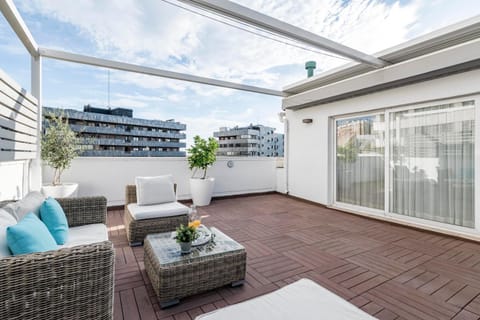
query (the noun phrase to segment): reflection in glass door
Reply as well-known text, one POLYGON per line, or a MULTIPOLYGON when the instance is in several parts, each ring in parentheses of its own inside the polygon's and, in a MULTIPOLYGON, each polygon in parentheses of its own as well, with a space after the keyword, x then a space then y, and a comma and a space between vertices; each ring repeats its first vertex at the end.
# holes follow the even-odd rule
POLYGON ((390 161, 390 193, 389 198, 390 212, 430 220, 467 227, 474 228, 474 149, 475 111, 473 101, 468 101, 413 109, 389 113, 390 147, 389 151, 390 161))
POLYGON ((384 210, 385 158, 385 123, 383 114, 377 114, 345 119, 340 119, 336 121, 336 201, 354 205, 376 209, 384 210))

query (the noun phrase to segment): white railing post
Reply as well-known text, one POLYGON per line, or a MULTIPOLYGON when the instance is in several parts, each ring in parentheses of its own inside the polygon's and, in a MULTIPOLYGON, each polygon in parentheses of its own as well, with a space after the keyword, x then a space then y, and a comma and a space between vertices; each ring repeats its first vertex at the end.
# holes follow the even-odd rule
POLYGON ((28 191, 36 190, 39 191, 42 185, 42 174, 41 151, 42 123, 42 56, 32 56, 31 61, 31 90, 32 94, 38 101, 38 107, 37 120, 38 124, 37 131, 37 149, 36 158, 30 161, 29 170, 29 176, 28 191))

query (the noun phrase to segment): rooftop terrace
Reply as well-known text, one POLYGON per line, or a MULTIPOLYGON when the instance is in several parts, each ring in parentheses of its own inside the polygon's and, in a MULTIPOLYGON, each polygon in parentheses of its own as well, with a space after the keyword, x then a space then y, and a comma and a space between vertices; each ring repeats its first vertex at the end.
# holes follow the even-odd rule
POLYGON ((277 194, 262 195, 227 199, 213 201, 211 205, 200 209, 205 225, 217 227, 245 246, 247 250, 247 278, 243 287, 234 288, 226 287, 183 299, 179 305, 161 310, 143 265, 143 247, 128 247, 122 220, 123 210, 111 210, 108 215, 109 235, 116 248, 115 300, 114 319, 194 319, 197 315, 267 293, 301 278, 309 278, 380 319, 480 319, 480 244, 356 216, 277 194))
MULTIPOLYGON (((28 53, 31 81, 28 93, 7 74, 22 74, 17 70, 0 71, 0 200, 17 200, 51 180, 52 172, 41 160, 42 107, 46 101, 48 80, 59 80, 44 61, 51 60, 122 72, 136 76, 178 80, 282 98, 276 111, 285 131, 285 161, 269 158, 219 158, 208 174, 215 179, 214 200, 210 206, 200 208, 205 225, 216 227, 243 245, 247 252, 246 284, 237 288, 224 287, 185 298, 177 305, 162 310, 145 270, 143 246, 128 246, 123 217, 125 186, 132 183, 136 177, 172 174, 177 185, 177 199, 188 201, 193 197, 189 182, 192 173, 183 157, 166 159, 105 157, 94 159, 79 156, 65 173, 63 181, 80 183, 79 197, 104 196, 112 208, 108 213, 109 237, 115 248, 115 282, 112 288, 113 252, 109 242, 101 269, 107 269, 105 291, 114 292, 114 319, 193 319, 200 314, 271 292, 301 278, 308 278, 379 319, 480 319, 480 190, 480 170, 474 170, 480 163, 480 113, 477 109, 480 102, 480 15, 431 32, 375 54, 368 54, 273 17, 229 1, 207 0, 178 0, 200 13, 230 21, 251 31, 260 31, 279 40, 302 45, 353 62, 279 89, 269 82, 250 81, 248 70, 240 77, 229 72, 227 78, 181 68, 177 70, 162 64, 142 65, 143 59, 117 60, 123 54, 109 56, 88 50, 75 50, 43 40, 36 41, 12 0, 0 0, 0 12, 28 53), (342 125, 348 122, 352 126, 344 131, 342 125), (360 119, 365 125, 355 130, 360 119)), ((44 296, 32 294, 28 286, 32 280, 58 279, 60 274, 77 281, 61 259, 54 259, 59 268, 50 273, 52 264, 35 265, 32 272, 3 272, 5 283, 12 284, 26 292, 23 308, 41 318, 43 309, 57 307, 56 303, 46 304, 39 297, 52 297, 50 287, 42 291, 44 296), (13 280, 17 274, 30 276, 24 288, 13 280)), ((56 310, 68 310, 74 318, 90 316, 73 310, 94 309, 99 305, 111 311, 111 294, 102 294, 89 278, 93 268, 86 267, 78 272, 95 303, 91 304, 80 294, 79 285, 58 284, 60 291, 70 287, 73 298, 56 310)), ((199 108, 198 120, 210 119, 207 111, 216 109, 208 103, 209 108, 199 108)), ((236 42, 234 47, 225 41, 224 48, 235 47, 242 54, 249 49, 236 42)), ((182 139, 183 133, 162 133, 166 138, 182 139)), ((183 124, 164 122, 169 128, 182 131, 183 124)), ((105 133, 102 127, 87 128, 86 133, 105 133)), ((270 60, 271 55, 258 49, 252 61, 262 55, 270 60)), ((153 28, 144 17, 156 37, 163 38, 158 32, 168 28, 153 28)), ((132 128, 130 132, 150 136, 149 131, 132 128)), ((15 302, 18 293, 2 288, 15 302)), ((156 42, 142 35, 137 37, 156 46, 156 42)), ((134 125, 135 119, 124 118, 124 124, 134 125)), ((40 24, 34 29, 49 34, 40 24)), ((234 62, 222 49, 217 52, 234 62)), ((0 299, 7 308, 10 300, 0 299)), ((97 258, 87 260, 100 264, 97 258)), ((380 43, 373 33, 370 38, 380 43)), ((90 115, 99 119, 105 115, 90 115)))

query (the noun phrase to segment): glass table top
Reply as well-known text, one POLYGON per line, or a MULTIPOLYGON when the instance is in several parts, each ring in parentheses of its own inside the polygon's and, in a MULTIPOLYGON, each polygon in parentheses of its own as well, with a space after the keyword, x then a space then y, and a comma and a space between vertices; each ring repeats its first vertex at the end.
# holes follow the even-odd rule
POLYGON ((229 254, 229 252, 240 251, 244 251, 245 249, 242 245, 232 239, 216 228, 212 227, 208 229, 212 232, 212 238, 209 242, 202 246, 192 247, 191 253, 187 254, 181 254, 180 250, 180 246, 174 239, 176 232, 171 232, 147 235, 146 240, 148 240, 151 246, 154 251, 160 265, 164 266, 182 264, 205 259, 209 259, 219 255, 229 254))

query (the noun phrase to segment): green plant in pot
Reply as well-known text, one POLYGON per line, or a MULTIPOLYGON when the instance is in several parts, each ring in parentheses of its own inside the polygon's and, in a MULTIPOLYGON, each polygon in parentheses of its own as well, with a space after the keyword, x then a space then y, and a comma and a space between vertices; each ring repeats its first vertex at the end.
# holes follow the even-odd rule
POLYGON ((192 176, 190 179, 190 187, 193 203, 197 206, 205 206, 210 204, 211 199, 213 192, 215 181, 214 177, 207 177, 207 169, 214 164, 216 160, 216 152, 218 148, 218 143, 216 139, 212 137, 203 140, 200 136, 194 136, 194 144, 187 150, 189 155, 188 160, 190 170, 194 170, 192 176), (196 175, 199 170, 201 174, 198 178, 196 175))
POLYGON ((75 133, 71 129, 68 123, 68 119, 61 114, 57 115, 51 113, 45 116, 46 128, 41 141, 41 159, 48 165, 53 168, 53 175, 52 184, 43 184, 42 191, 45 196, 51 196, 56 198, 76 196, 78 189, 78 183, 62 183, 61 178, 63 172, 70 167, 72 161, 79 153, 78 139, 75 133))
POLYGON ((191 246, 192 242, 199 238, 199 234, 196 227, 192 224, 186 225, 181 224, 176 230, 176 234, 175 238, 178 244, 179 243, 180 244, 181 252, 181 253, 185 254, 191 252, 191 246))

